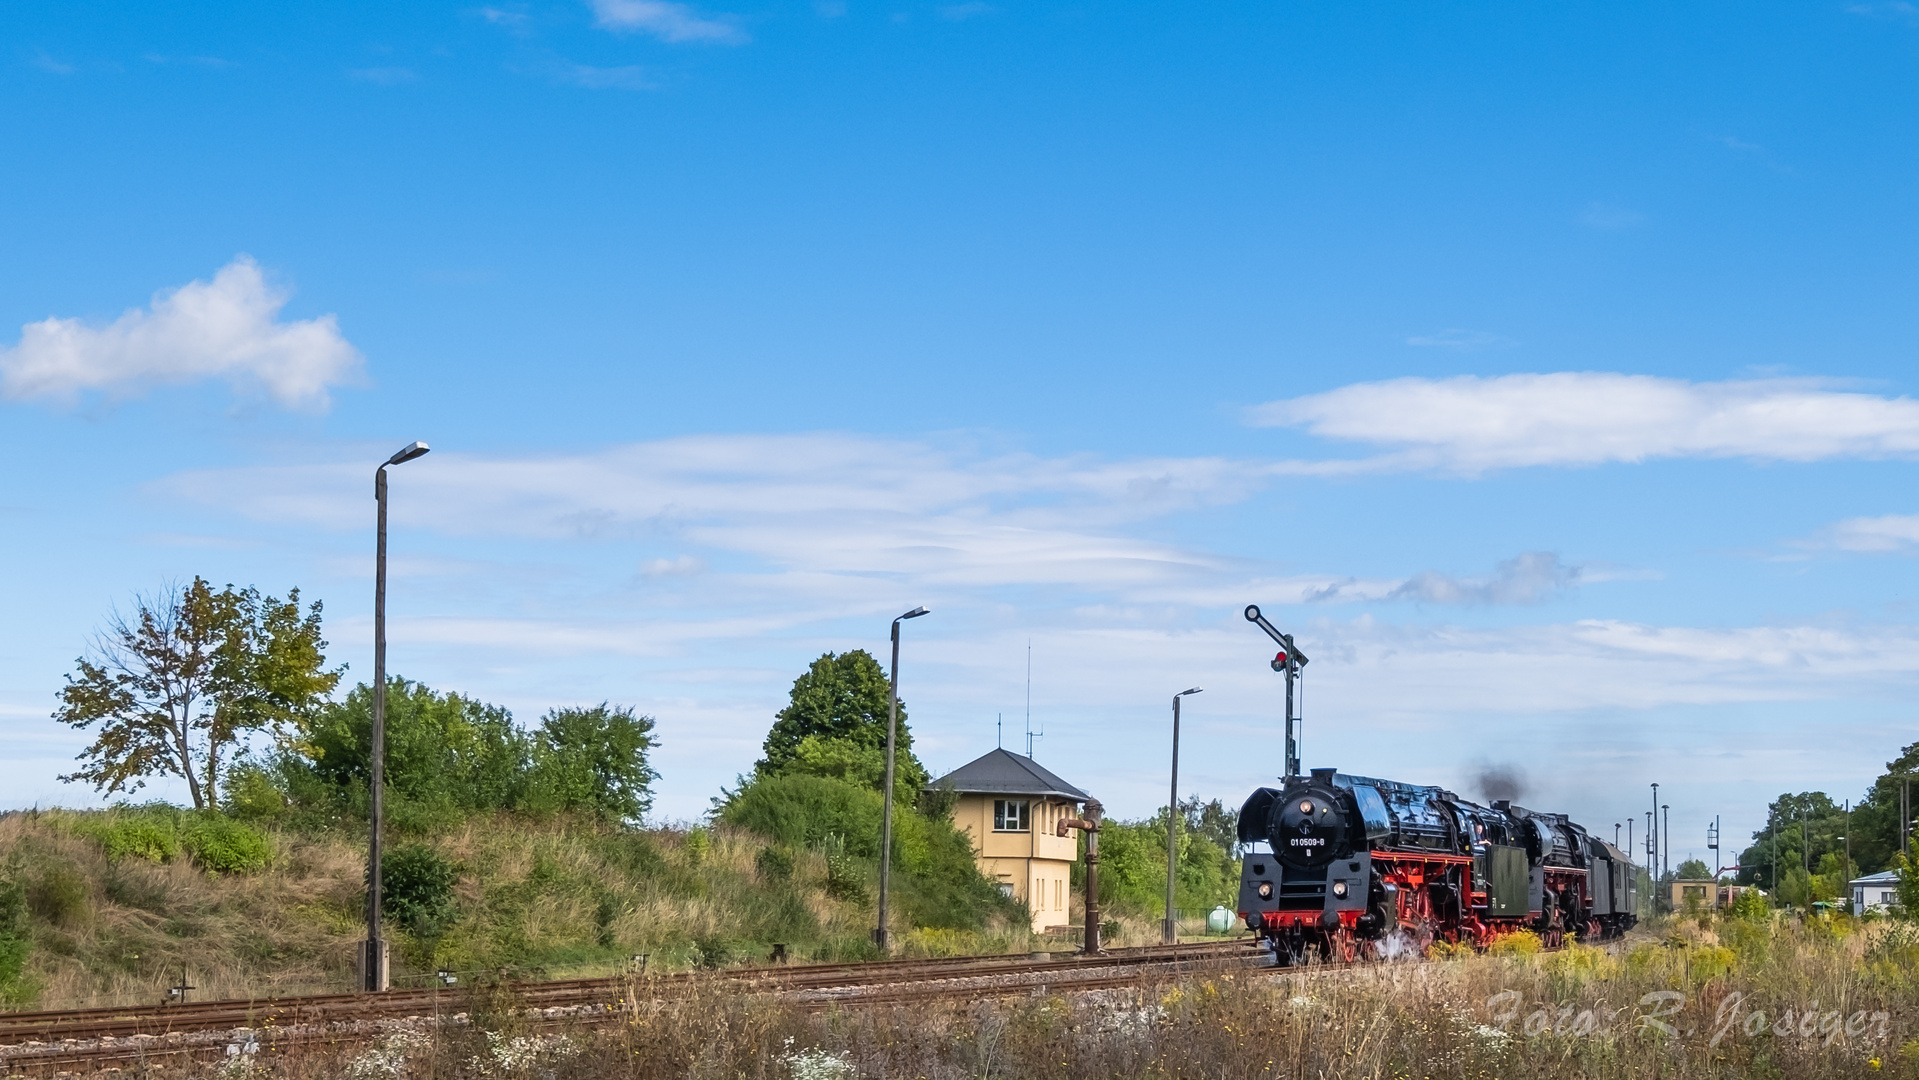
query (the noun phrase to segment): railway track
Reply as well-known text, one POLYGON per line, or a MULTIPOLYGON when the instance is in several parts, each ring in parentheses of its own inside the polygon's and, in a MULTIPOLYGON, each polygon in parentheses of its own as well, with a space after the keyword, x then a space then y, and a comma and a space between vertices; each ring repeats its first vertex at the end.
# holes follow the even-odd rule
MULTIPOLYGON (((721 972, 507 984, 489 989, 535 1026, 550 1028, 610 1021, 625 1015, 621 1005, 629 995, 668 996, 700 979, 737 986, 741 992, 783 996, 808 1009, 912 1002, 962 993, 978 997, 1026 994, 1040 988, 1081 991, 1124 985, 1148 972, 1179 973, 1251 961, 1258 955, 1247 940, 1114 950, 1102 956, 994 956, 729 969, 721 972)), ((0 1072, 12 1074, 88 1071, 142 1064, 152 1065, 245 1052, 282 1052, 297 1046, 360 1044, 398 1021, 464 1023, 477 991, 448 992, 436 989, 190 1003, 156 1008, 115 1008, 0 1014, 0 1072)))

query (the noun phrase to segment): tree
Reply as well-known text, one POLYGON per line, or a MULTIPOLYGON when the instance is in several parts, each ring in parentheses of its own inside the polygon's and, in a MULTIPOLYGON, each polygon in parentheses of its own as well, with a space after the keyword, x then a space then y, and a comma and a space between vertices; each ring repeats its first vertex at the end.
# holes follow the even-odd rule
POLYGON ((138 612, 131 621, 116 614, 96 640, 92 657, 81 657, 62 690, 54 719, 82 730, 100 724, 96 741, 78 756, 84 767, 60 779, 87 782, 108 793, 140 789, 151 775, 176 775, 185 780, 196 809, 217 805, 219 786, 231 753, 245 732, 298 724, 330 694, 344 669, 326 670, 319 601, 302 612, 297 588, 284 600, 262 595, 257 588, 215 590, 198 576, 191 585, 137 598, 138 612))
POLYGON ((1704 879, 1712 879, 1714 875, 1705 862, 1693 858, 1683 861, 1677 869, 1676 874, 1677 879, 1699 880, 1704 879))
MULTIPOLYGON (((1218 798, 1203 803, 1197 795, 1181 800, 1180 809, 1185 830, 1205 837, 1222 850, 1231 855, 1236 854, 1239 846, 1237 830, 1238 812, 1226 808, 1218 798)), ((1163 809, 1158 819, 1163 827, 1164 819, 1163 809)))
POLYGON ((1803 792, 1796 794, 1783 794, 1769 806, 1766 826, 1753 833, 1753 844, 1740 854, 1738 882, 1772 889, 1775 883, 1784 884, 1788 871, 1797 870, 1804 876, 1807 865, 1817 866, 1821 857, 1828 852, 1845 850, 1846 811, 1823 792, 1803 792))
MULTIPOLYGON (((858 768, 870 751, 884 752, 888 719, 889 684, 883 668, 863 649, 840 654, 825 653, 794 681, 788 706, 779 711, 764 744, 764 757, 755 768, 764 775, 782 775, 793 772, 829 775, 861 784, 870 771, 858 768), (811 736, 814 740, 802 755, 802 746, 811 736)), ((898 710, 895 796, 912 800, 928 782, 928 773, 911 751, 912 741, 903 701, 898 710)))
MULTIPOLYGON (((513 724, 510 711, 454 692, 442 693, 393 675, 387 684, 384 789, 397 811, 404 804, 439 812, 475 809, 504 809, 518 806, 526 791, 531 753, 528 736, 513 724)), ((340 702, 330 705, 305 726, 299 750, 311 773, 354 802, 363 798, 370 786, 372 689, 359 683, 340 702)))
POLYGON ((651 808, 651 785, 658 775, 648 764, 648 753, 656 744, 653 718, 637 715, 632 707, 613 707, 604 702, 597 707, 549 710, 534 738, 532 780, 535 798, 549 810, 588 812, 610 822, 637 821, 651 808))
POLYGON ((1913 787, 1919 792, 1919 741, 1905 746, 1853 809, 1851 827, 1853 857, 1866 873, 1891 868, 1894 855, 1898 853, 1901 834, 1899 819, 1901 784, 1906 777, 1914 777, 1913 787))

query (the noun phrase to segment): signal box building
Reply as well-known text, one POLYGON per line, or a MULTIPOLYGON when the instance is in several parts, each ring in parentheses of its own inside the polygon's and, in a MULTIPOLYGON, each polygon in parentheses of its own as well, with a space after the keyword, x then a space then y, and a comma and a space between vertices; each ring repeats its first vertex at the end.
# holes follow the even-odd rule
POLYGON ((1025 902, 1032 913, 1032 929, 1037 932, 1068 924, 1071 868, 1077 857, 1077 836, 1056 836, 1057 822, 1079 816, 1078 809, 1090 796, 1029 758, 998 748, 939 779, 938 785, 954 789, 959 794, 953 813, 954 824, 969 835, 980 870, 1007 895, 1025 902))

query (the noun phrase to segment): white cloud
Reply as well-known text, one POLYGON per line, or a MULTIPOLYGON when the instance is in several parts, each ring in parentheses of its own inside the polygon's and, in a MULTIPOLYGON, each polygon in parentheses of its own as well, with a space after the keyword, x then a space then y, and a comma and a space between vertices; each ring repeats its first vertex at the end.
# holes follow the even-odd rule
POLYGON ((1919 515, 1886 515, 1874 517, 1859 517, 1843 520, 1832 526, 1828 533, 1830 545, 1843 550, 1863 552, 1881 552, 1909 550, 1919 546, 1919 515))
MULTIPOLYGON (((899 575, 941 586, 1066 585, 1095 590, 1158 587, 1218 573, 1228 560, 1126 535, 1117 526, 1187 506, 1237 501, 1258 488, 1268 471, 1264 466, 1208 458, 1111 461, 1012 454, 985 457, 966 448, 825 434, 788 436, 700 436, 615 447, 589 454, 500 461, 440 451, 394 478, 406 493, 394 511, 454 535, 501 535, 541 540, 652 541, 737 553, 791 576, 819 594, 859 594, 848 578, 899 575)), ((349 465, 262 467, 183 473, 160 483, 163 491, 263 519, 354 530, 363 526, 365 466, 349 465)))
POLYGON ((688 5, 667 0, 591 0, 597 23, 602 28, 620 32, 644 32, 667 42, 688 42, 701 41, 731 44, 745 42, 747 36, 731 23, 700 17, 688 5))
POLYGON ((1427 571, 1408 579, 1389 594, 1388 599, 1404 599, 1443 604, 1534 604, 1550 598, 1572 587, 1580 578, 1581 568, 1562 563, 1554 553, 1526 552, 1499 563, 1494 573, 1488 577, 1464 578, 1427 571))
POLYGON ((528 21, 529 15, 525 12, 490 6, 484 6, 478 9, 478 14, 489 23, 515 28, 523 27, 528 21))
POLYGON ((256 262, 243 254, 218 271, 211 281, 197 281, 155 295, 148 310, 130 310, 107 326, 89 326, 78 319, 51 318, 24 326, 18 346, 0 348, 0 394, 12 399, 43 398, 70 402, 86 390, 124 397, 151 386, 220 377, 242 389, 262 389, 284 406, 324 410, 329 403, 328 390, 357 377, 363 357, 340 333, 333 314, 307 320, 277 321, 289 294, 269 285, 256 262))
POLYGON ((672 559, 660 558, 649 560, 642 565, 641 570, 642 575, 649 578, 666 577, 685 577, 698 574, 706 568, 705 561, 693 556, 683 555, 672 559))
POLYGON ((1268 403, 1248 410, 1253 425, 1302 427, 1314 435, 1398 448, 1385 456, 1359 461, 1290 464, 1299 472, 1441 469, 1471 474, 1489 469, 1544 465, 1575 466, 1665 458, 1729 458, 1805 462, 1838 458, 1905 458, 1919 455, 1919 401, 1835 390, 1812 380, 1759 380, 1698 383, 1658 377, 1597 372, 1442 378, 1407 378, 1349 385, 1329 392, 1268 403))

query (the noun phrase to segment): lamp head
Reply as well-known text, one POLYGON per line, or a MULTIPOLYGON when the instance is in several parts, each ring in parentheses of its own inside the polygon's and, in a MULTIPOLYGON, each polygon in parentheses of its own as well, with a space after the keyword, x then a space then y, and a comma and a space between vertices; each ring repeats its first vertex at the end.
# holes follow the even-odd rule
POLYGON ((395 453, 386 463, 389 466, 401 464, 425 455, 429 452, 430 448, 424 441, 415 441, 395 453))
POLYGON ((1195 687, 1180 692, 1176 697, 1181 697, 1196 694, 1202 692, 1202 688, 1195 687))
POLYGON ((929 614, 929 609, 923 606, 920 606, 898 617, 897 621, 916 618, 924 615, 929 614))

